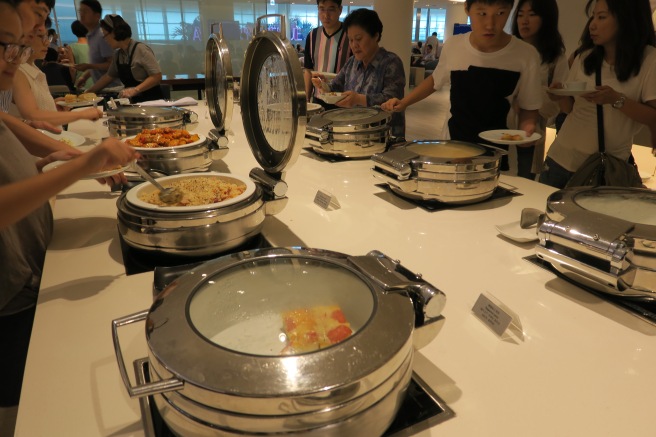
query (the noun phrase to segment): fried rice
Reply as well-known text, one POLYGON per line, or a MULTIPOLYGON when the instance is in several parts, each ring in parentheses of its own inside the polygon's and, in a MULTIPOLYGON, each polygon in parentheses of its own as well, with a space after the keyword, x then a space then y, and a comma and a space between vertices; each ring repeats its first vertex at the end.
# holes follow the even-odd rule
POLYGON ((150 204, 161 206, 196 206, 217 203, 239 196, 246 190, 246 186, 242 184, 236 184, 227 182, 219 178, 211 177, 190 177, 171 180, 162 183, 163 188, 178 188, 183 194, 182 198, 178 203, 172 204, 163 203, 159 198, 159 189, 148 193, 139 193, 139 199, 150 204))

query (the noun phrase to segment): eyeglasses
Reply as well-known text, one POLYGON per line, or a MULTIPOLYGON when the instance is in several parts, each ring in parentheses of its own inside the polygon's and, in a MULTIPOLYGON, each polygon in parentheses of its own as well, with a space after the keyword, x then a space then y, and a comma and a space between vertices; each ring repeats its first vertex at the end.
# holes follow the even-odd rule
POLYGON ((7 62, 12 63, 18 60, 18 63, 25 63, 30 57, 32 53, 32 48, 28 46, 21 45, 8 43, 0 42, 0 46, 4 48, 3 58, 7 62))
POLYGON ((37 38, 40 38, 43 44, 49 44, 53 41, 54 35, 49 34, 45 34, 45 35, 39 37, 38 35, 37 38))

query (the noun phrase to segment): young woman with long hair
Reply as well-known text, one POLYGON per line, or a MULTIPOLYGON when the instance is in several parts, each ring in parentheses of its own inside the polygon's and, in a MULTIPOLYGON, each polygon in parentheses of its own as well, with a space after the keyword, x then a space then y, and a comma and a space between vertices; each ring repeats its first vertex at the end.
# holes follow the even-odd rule
MULTIPOLYGON (((569 70, 567 62, 563 40, 558 28, 559 12, 556 0, 520 0, 516 7, 512 28, 512 34, 535 47, 540 55, 541 60, 540 71, 541 86, 548 87, 553 81, 564 82, 569 70)), ((550 100, 545 90, 543 94, 543 104, 539 111, 540 117, 535 130, 543 136, 533 145, 517 147, 518 167, 518 175, 533 180, 542 168, 544 156, 546 127, 550 124, 559 111, 558 105, 550 100)), ((509 125, 513 124, 511 119, 509 125)))
MULTIPOLYGON (((643 124, 653 127, 656 123, 656 41, 649 0, 589 0, 585 8, 589 15, 588 32, 584 32, 581 46, 590 48, 575 57, 567 81, 585 81, 590 92, 578 97, 551 96, 568 116, 549 151, 539 181, 562 189, 574 173, 588 157, 597 152, 598 144, 596 106, 601 105, 603 109, 605 147, 608 154, 627 161, 631 158, 631 150, 634 135, 643 124), (601 87, 594 84, 597 69, 601 71, 601 87)), ((554 83, 552 87, 558 87, 562 84, 554 83)))

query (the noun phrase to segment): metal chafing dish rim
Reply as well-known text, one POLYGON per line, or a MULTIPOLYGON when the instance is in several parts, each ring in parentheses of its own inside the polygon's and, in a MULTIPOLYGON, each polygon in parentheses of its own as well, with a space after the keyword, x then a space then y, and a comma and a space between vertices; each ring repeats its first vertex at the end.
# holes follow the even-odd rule
POLYGON ((307 131, 309 135, 319 135, 327 129, 334 134, 351 134, 369 131, 376 132, 389 129, 388 125, 391 120, 391 113, 386 112, 374 107, 359 107, 355 108, 341 108, 329 110, 313 116, 308 124, 307 131), (359 119, 335 120, 329 118, 333 115, 343 113, 347 113, 350 111, 366 111, 371 114, 369 117, 359 119))
MULTIPOLYGON (((386 355, 389 359, 400 352, 403 358, 408 351, 403 352, 414 327, 414 318, 406 296, 395 294, 382 296, 382 290, 372 283, 359 271, 352 266, 333 259, 292 250, 287 254, 271 254, 268 259, 308 260, 343 268, 359 278, 369 287, 374 306, 368 321, 349 338, 338 344, 311 353, 291 356, 255 356, 229 350, 210 343, 190 324, 179 327, 176 338, 185 338, 186 352, 184 358, 175 352, 164 354, 166 340, 161 336, 146 335, 152 352, 168 372, 183 378, 190 384, 213 391, 242 396, 268 397, 274 395, 309 394, 344 385, 344 376, 349 375, 349 380, 359 380, 369 375, 384 363, 374 361, 363 362, 362 357, 386 355), (286 379, 280 377, 281 366, 288 362, 295 361, 299 374, 305 375, 293 388, 286 379), (210 382, 208 373, 222 375, 242 375, 242 378, 210 382), (384 327, 395 334, 383 337, 387 340, 382 345, 372 340, 380 336, 380 330, 384 327), (324 375, 317 381, 311 377, 323 374, 327 363, 337 368, 331 376, 324 375), (184 365, 189 362, 197 362, 193 375, 187 374, 184 365), (249 372, 257 372, 257 377, 254 381, 248 377, 249 372), (359 366, 353 368, 355 361, 359 366)), ((157 309, 178 312, 182 318, 187 319, 188 305, 196 290, 210 278, 218 278, 225 270, 253 263, 258 258, 248 258, 235 263, 224 260, 207 263, 176 283, 176 292, 165 298, 173 298, 166 307, 164 302, 156 302, 157 309), (182 289, 189 291, 183 295, 182 289)), ((330 252, 317 251, 317 254, 333 256, 330 252)), ((167 314, 166 319, 171 321, 171 316, 167 314)), ((151 310, 150 319, 155 319, 151 310)))
POLYGON ((607 211, 589 210, 580 201, 587 197, 601 197, 605 195, 634 196, 656 198, 656 193, 645 189, 612 187, 582 187, 560 190, 550 195, 547 201, 546 215, 541 218, 538 227, 539 242, 536 246, 536 253, 538 257, 548 262, 557 270, 572 280, 606 293, 622 297, 655 300, 656 295, 656 226, 652 224, 640 223, 611 215, 607 211))
POLYGON ((228 47, 223 35, 222 23, 213 23, 211 26, 211 34, 206 44, 205 61, 206 68, 205 87, 207 101, 214 104, 208 104, 210 116, 213 123, 220 133, 224 135, 229 128, 232 120, 234 101, 234 79, 231 58, 228 47), (218 35, 214 30, 218 24, 219 30, 218 35), (219 85, 221 85, 223 92, 219 92, 219 85))

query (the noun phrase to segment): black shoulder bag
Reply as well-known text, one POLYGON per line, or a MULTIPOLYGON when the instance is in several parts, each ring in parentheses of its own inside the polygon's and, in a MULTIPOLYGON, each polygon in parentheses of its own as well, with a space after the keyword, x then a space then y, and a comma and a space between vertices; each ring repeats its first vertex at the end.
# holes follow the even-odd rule
MULTIPOLYGON (((598 139, 599 151, 589 157, 573 175, 565 187, 592 186, 643 187, 641 179, 632 155, 628 162, 605 153, 605 142, 603 112, 602 105, 597 105, 597 117, 598 139)), ((601 86, 601 65, 596 68, 596 85, 601 86)))

